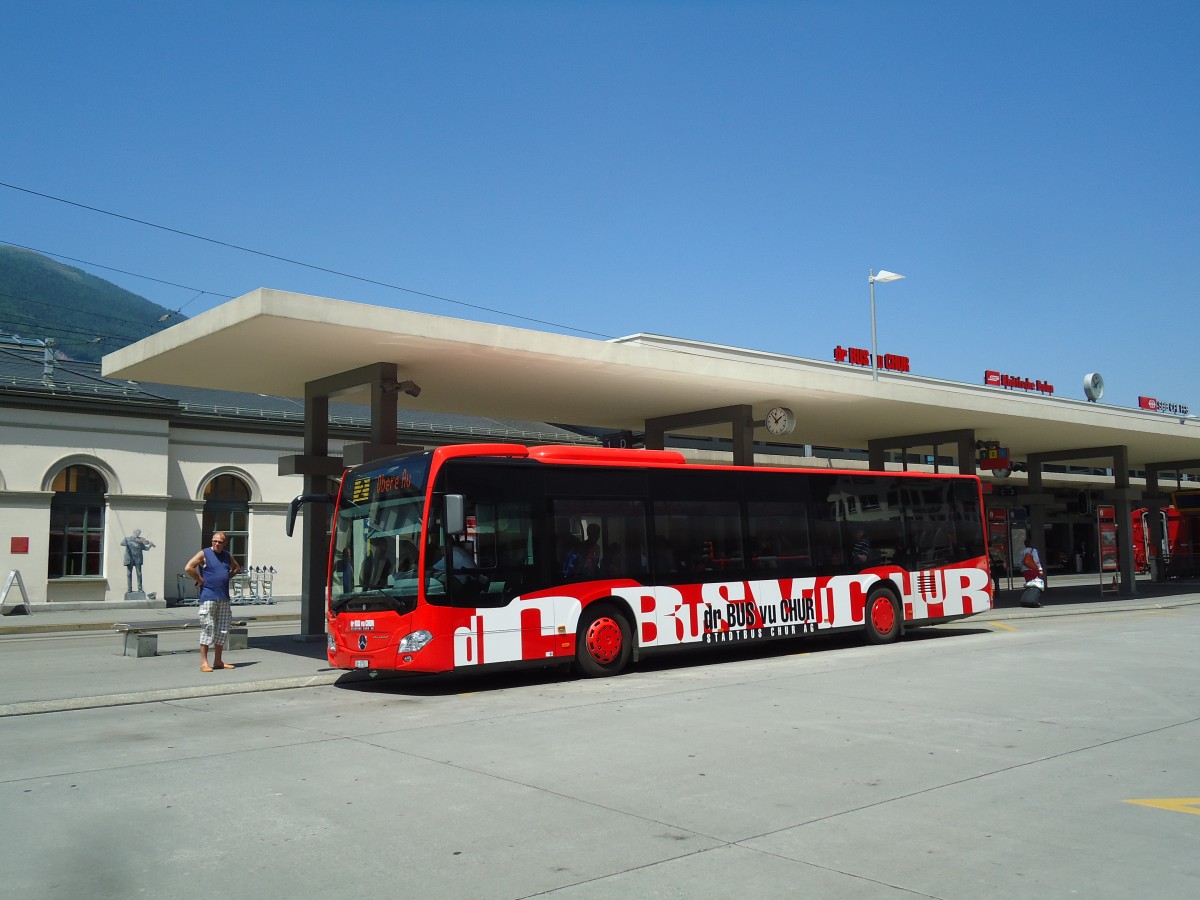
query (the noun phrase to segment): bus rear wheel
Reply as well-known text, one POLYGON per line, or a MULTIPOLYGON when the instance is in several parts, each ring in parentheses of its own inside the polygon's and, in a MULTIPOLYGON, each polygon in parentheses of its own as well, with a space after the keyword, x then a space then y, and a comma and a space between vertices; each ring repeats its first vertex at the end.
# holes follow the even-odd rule
POLYGON ((868 598, 865 611, 865 628, 868 641, 873 644, 885 644, 897 640, 900 634, 902 621, 898 598, 890 588, 881 587, 871 592, 868 598))
POLYGON ((588 677, 598 677, 618 674, 624 670, 632 656, 632 637, 630 625, 624 615, 613 607, 605 604, 585 610, 580 622, 576 646, 576 662, 581 673, 588 677))

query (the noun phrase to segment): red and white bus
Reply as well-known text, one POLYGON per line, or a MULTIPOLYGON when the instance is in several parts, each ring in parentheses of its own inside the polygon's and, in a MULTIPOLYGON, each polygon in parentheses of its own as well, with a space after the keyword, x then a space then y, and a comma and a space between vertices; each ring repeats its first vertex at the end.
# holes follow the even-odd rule
POLYGON ((448 447, 371 463, 345 471, 335 502, 327 597, 328 659, 339 669, 433 673, 480 666, 545 665, 573 661, 586 676, 615 675, 647 653, 674 647, 794 638, 855 630, 876 644, 897 640, 907 628, 949 621, 989 610, 992 603, 980 481, 973 476, 694 465, 673 451, 486 444, 448 447))

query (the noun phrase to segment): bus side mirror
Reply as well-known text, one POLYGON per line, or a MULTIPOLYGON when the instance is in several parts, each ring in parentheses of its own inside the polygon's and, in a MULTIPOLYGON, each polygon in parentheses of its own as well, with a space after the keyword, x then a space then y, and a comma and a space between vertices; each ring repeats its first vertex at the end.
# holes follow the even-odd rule
POLYGON ((446 532, 450 535, 458 535, 466 531, 465 510, 465 501, 463 495, 457 494, 450 494, 445 496, 445 515, 444 519, 446 532))
POLYGON ((332 504, 335 500, 331 495, 327 494, 303 494, 296 497, 290 502, 286 522, 286 533, 289 538, 293 536, 295 520, 300 507, 305 504, 315 502, 332 504))

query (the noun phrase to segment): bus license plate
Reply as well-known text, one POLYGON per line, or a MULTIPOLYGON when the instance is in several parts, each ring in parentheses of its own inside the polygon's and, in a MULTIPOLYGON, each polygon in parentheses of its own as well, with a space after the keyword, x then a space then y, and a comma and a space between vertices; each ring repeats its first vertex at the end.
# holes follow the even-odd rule
POLYGON ((364 659, 358 659, 354 661, 354 665, 356 669, 365 669, 369 667, 369 661, 364 659))

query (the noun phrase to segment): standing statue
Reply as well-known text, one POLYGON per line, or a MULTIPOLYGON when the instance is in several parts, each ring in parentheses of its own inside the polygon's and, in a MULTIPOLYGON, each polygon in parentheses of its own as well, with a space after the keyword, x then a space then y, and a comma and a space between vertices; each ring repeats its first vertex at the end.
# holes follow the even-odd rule
POLYGON ((140 529, 135 529, 132 534, 122 540, 121 545, 125 548, 123 561, 127 571, 127 592, 133 592, 133 575, 136 568, 138 591, 143 591, 143 580, 142 575, 143 553, 154 547, 154 543, 142 536, 140 529))

